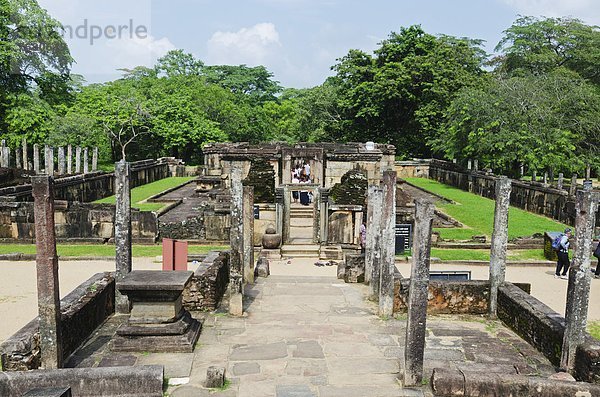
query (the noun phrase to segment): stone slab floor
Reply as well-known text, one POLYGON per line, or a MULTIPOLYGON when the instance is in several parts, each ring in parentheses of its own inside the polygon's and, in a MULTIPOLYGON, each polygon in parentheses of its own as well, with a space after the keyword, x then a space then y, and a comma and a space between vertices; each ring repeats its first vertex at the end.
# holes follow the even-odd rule
MULTIPOLYGON (((209 396, 345 397, 430 396, 428 390, 402 390, 397 381, 404 343, 405 321, 402 317, 385 321, 376 316, 376 306, 366 299, 367 287, 335 280, 335 268, 312 269, 309 274, 321 269, 321 276, 298 276, 285 269, 247 289, 246 316, 242 318, 231 317, 226 314, 193 314, 204 319, 203 329, 194 354, 110 353, 108 339, 121 319, 113 317, 91 342, 73 357, 72 366, 98 366, 160 364, 165 366, 165 374, 171 385, 166 392, 172 397, 209 396), (225 367, 229 384, 222 390, 203 389, 207 368, 214 365, 225 367), (179 386, 173 385, 179 382, 188 382, 179 386)), ((542 356, 511 332, 496 322, 489 322, 477 317, 437 317, 429 317, 427 345, 425 356, 427 378, 433 367, 456 367, 498 372, 522 373, 547 376, 555 370, 542 356)))

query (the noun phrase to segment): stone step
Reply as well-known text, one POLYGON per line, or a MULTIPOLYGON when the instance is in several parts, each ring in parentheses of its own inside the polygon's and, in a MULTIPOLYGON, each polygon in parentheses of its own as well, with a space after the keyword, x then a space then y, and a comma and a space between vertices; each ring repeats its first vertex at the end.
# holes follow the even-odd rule
POLYGON ((319 256, 320 246, 315 244, 287 244, 282 246, 281 253, 283 257, 300 258, 307 258, 311 257, 318 258, 319 256))
POLYGON ((342 250, 341 246, 337 245, 335 246, 324 246, 320 248, 320 259, 333 260, 343 260, 344 258, 344 254, 342 250))
POLYGON ((303 217, 292 217, 294 218, 290 218, 290 226, 293 227, 304 227, 312 229, 314 223, 312 217, 311 218, 303 217))

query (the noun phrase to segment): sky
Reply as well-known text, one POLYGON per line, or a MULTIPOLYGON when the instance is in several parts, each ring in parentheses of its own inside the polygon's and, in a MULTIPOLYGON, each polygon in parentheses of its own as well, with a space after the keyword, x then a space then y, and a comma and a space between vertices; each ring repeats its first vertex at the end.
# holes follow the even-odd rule
POLYGON ((105 0, 38 0, 41 6, 65 26, 65 38, 76 61, 71 72, 83 75, 89 83, 102 82, 119 78, 122 73, 118 70, 142 66, 153 66, 157 59, 173 49, 181 49, 208 64, 264 65, 284 87, 304 88, 321 84, 332 72, 331 67, 351 49, 359 49, 371 53, 390 33, 403 27, 418 24, 428 33, 467 37, 485 40, 485 50, 492 54, 504 31, 521 15, 556 17, 569 16, 578 18, 589 24, 600 25, 600 3, 596 0, 327 0, 105 0))

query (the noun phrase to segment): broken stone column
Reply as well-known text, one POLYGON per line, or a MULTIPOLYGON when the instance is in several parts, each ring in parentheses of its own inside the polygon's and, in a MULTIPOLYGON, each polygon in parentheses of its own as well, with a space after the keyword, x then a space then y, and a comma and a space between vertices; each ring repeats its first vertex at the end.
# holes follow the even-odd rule
POLYGON ((591 185, 577 192, 575 229, 576 233, 575 237, 572 263, 569 272, 565 318, 565 325, 560 368, 573 374, 576 350, 579 345, 584 342, 586 331, 591 279, 590 264, 590 255, 600 194, 593 192, 591 185))
POLYGON ((254 283, 254 245, 253 241, 254 229, 254 186, 244 186, 243 189, 243 242, 242 240, 243 248, 243 254, 242 258, 243 262, 244 282, 252 284, 254 283))
POLYGON ((1 141, 0 150, 0 167, 7 167, 7 165, 5 165, 5 151, 6 141, 4 140, 1 141))
POLYGON ((522 179, 524 175, 524 164, 521 164, 520 167, 520 179, 522 179))
POLYGON ((67 152, 66 167, 66 171, 69 176, 72 172, 72 146, 69 144, 67 147, 67 152))
POLYGON ((467 163, 467 170, 469 170, 469 172, 472 168, 472 161, 469 159, 467 163))
POLYGON ((34 199, 34 210, 36 245, 36 260, 38 303, 40 340, 41 364, 44 369, 53 369, 62 367, 62 341, 60 323, 60 307, 58 269, 58 258, 56 250, 54 212, 53 177, 44 175, 32 177, 32 192, 34 199))
POLYGON ((97 171, 98 155, 98 147, 94 147, 93 149, 92 158, 92 172, 93 172, 97 171))
POLYGON ((45 163, 45 174, 52 176, 54 175, 54 148, 50 146, 46 145, 45 146, 45 154, 44 152, 45 158, 44 157, 45 163))
POLYGON ((225 382, 225 367, 210 366, 207 370, 206 380, 205 387, 208 388, 220 388, 224 386, 225 382))
POLYGON ((557 188, 558 190, 562 190, 563 189, 564 179, 564 175, 563 173, 559 173, 558 176, 557 184, 557 188))
POLYGON ((537 172, 538 171, 534 170, 532 172, 532 181, 535 182, 537 181, 537 172))
POLYGON ((33 147, 33 166, 35 173, 39 173, 40 171, 40 163, 39 150, 39 146, 38 144, 34 144, 33 147))
POLYGON ((231 212, 230 243, 231 249, 230 259, 229 302, 229 313, 236 316, 241 316, 243 313, 243 265, 242 257, 243 245, 243 190, 242 181, 243 163, 239 161, 233 161, 230 172, 231 212))
POLYGON ((2 158, 1 165, 6 168, 10 167, 10 162, 11 164, 10 157, 10 148, 5 146, 3 146, 2 149, 2 158))
POLYGON ((23 138, 22 143, 22 155, 23 169, 28 170, 29 170, 28 159, 28 149, 27 142, 25 138, 23 138))
POLYGON ((571 183, 569 191, 569 196, 574 197, 576 193, 577 189, 577 179, 578 175, 577 174, 573 174, 571 178, 571 183))
POLYGON ((65 158, 64 147, 63 148, 62 146, 58 148, 58 174, 60 175, 64 175, 66 170, 66 162, 65 158))
POLYGON ((391 317, 393 313, 394 275, 395 271, 395 238, 396 202, 395 198, 396 188, 396 172, 392 170, 387 170, 383 172, 382 214, 381 217, 381 262, 379 300, 379 315, 385 317, 391 317))
POLYGON ((89 164, 88 149, 87 147, 83 149, 83 173, 86 174, 89 172, 89 164))
POLYGON ((506 255, 508 239, 508 218, 510 201, 511 185, 511 180, 505 176, 496 179, 495 186, 495 209, 494 226, 492 234, 490 261, 490 285, 489 316, 496 319, 497 308, 498 288, 505 280, 506 264, 506 255))
POLYGON ((80 172, 81 174, 81 149, 80 147, 76 147, 75 154, 75 173, 79 174, 80 172))
POLYGON ((19 148, 16 148, 15 150, 15 154, 16 168, 18 169, 22 169, 22 160, 21 153, 19 148))
POLYGON ((543 179, 543 184, 547 184, 548 182, 548 173, 546 172, 544 172, 543 179))
POLYGON ((432 225, 435 207, 433 203, 423 200, 415 200, 415 224, 412 251, 412 262, 408 303, 408 314, 406 332, 404 362, 403 385, 408 386, 420 386, 423 378, 423 363, 425 343, 428 293, 432 225))
MULTIPOLYGON (((123 160, 115 163, 115 194, 116 198, 115 211, 115 234, 116 258, 116 271, 115 278, 117 283, 123 279, 132 269, 131 204, 130 181, 130 164, 123 160)), ((115 299, 115 307, 118 313, 129 313, 130 309, 130 305, 127 297, 116 290, 115 299)))
POLYGON ((474 160, 474 170, 477 171, 478 171, 479 167, 478 166, 478 160, 474 160))
POLYGON ((371 296, 378 299, 379 295, 380 270, 381 258, 381 229, 380 231, 382 209, 383 191, 379 186, 371 185, 368 189, 368 199, 367 212, 366 235, 365 260, 365 282, 369 284, 371 296))

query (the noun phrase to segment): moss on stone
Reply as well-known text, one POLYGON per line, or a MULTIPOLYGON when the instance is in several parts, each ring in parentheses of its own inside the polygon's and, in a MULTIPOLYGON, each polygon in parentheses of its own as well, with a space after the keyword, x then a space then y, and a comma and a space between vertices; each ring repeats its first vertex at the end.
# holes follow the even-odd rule
POLYGON ((366 195, 367 197, 368 180, 364 171, 359 168, 357 168, 347 172, 341 179, 341 182, 333 186, 330 191, 330 196, 335 204, 346 205, 365 205, 366 195))
POLYGON ((242 182, 244 186, 254 186, 254 203, 273 203, 275 199, 275 173, 272 166, 270 164, 266 159, 257 159, 252 160, 248 176, 242 182))

